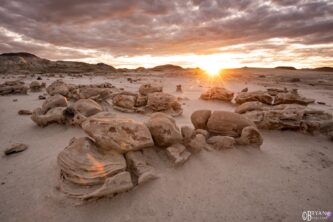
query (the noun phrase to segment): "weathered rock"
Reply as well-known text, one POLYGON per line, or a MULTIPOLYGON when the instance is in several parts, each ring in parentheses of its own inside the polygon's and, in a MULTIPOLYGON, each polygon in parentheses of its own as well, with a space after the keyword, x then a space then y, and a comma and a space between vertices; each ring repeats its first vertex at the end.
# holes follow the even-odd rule
POLYGON ((191 116, 191 121, 195 129, 205 129, 207 128, 207 124, 208 120, 211 115, 211 110, 198 110, 194 112, 193 112, 191 116))
POLYGON ((81 125, 84 131, 95 140, 98 145, 102 148, 106 150, 114 149, 122 153, 143 149, 143 148, 153 146, 154 144, 150 133, 148 129, 144 124, 127 118, 121 117, 117 117, 116 115, 105 112, 102 112, 90 117, 85 121, 81 125))
POLYGON ((29 147, 25 144, 20 143, 17 143, 13 144, 8 148, 4 151, 5 155, 10 155, 16 153, 21 152, 27 149, 29 147))
POLYGON ((251 111, 256 110, 262 110, 268 105, 263 104, 262 102, 254 101, 249 101, 251 102, 247 102, 243 103, 237 107, 236 106, 235 112, 241 114, 251 111))
POLYGON ((132 182, 130 173, 126 171, 117 174, 111 177, 106 178, 105 182, 104 182, 103 186, 91 193, 82 196, 81 198, 85 200, 96 198, 105 197, 109 197, 119 193, 125 192, 131 190, 134 186, 132 182))
POLYGON ((230 112, 224 111, 214 111, 210 116, 207 123, 207 130, 211 133, 212 133, 224 136, 239 137, 244 127, 251 126, 255 126, 255 125, 252 121, 241 115, 237 113, 230 112))
POLYGON ((235 96, 235 101, 237 104, 241 104, 247 102, 254 101, 258 101, 267 104, 272 104, 273 100, 273 97, 268 94, 267 92, 261 91, 255 91, 251 92, 242 92, 238 93, 236 97, 235 96))
POLYGON ((248 88, 247 87, 243 89, 242 88, 241 92, 248 92, 248 88))
POLYGON ((282 89, 278 88, 267 88, 267 93, 272 96, 275 96, 280 93, 286 93, 288 92, 287 88, 282 89))
POLYGON ((113 100, 113 106, 114 108, 119 110, 125 112, 135 112, 136 110, 135 108, 136 102, 138 95, 133 93, 127 92, 121 92, 113 97, 112 102, 113 100), (118 108, 119 106, 119 109, 118 108))
POLYGON ((147 105, 148 109, 149 109, 154 112, 165 112, 171 115, 172 116, 178 116, 182 114, 183 110, 180 103, 177 101, 176 97, 170 94, 161 92, 156 92, 154 93, 149 93, 148 96, 148 100, 147 105))
POLYGON ((234 146, 236 142, 234 138, 229 136, 212 136, 214 137, 210 137, 207 141, 207 143, 213 145, 214 148, 218 150, 225 149, 229 149, 234 148, 234 146))
POLYGON ((201 129, 196 129, 195 132, 195 134, 201 134, 207 139, 209 136, 209 132, 207 130, 201 129))
POLYGON ((29 110, 21 109, 23 110, 19 110, 18 113, 20 115, 30 115, 33 113, 29 110))
POLYGON ((146 96, 138 96, 135 103, 135 107, 142 107, 147 105, 148 97, 146 96))
POLYGON ((186 148, 192 153, 197 153, 201 151, 203 149, 211 151, 211 147, 206 141, 206 139, 204 135, 200 134, 196 134, 193 138, 188 141, 184 141, 186 148))
POLYGON ((41 100, 45 100, 47 98, 45 96, 41 95, 39 95, 38 99, 41 100))
POLYGON ((155 145, 162 147, 166 147, 176 143, 180 143, 182 140, 182 136, 180 131, 174 119, 170 116, 166 114, 162 113, 153 113, 150 118, 146 124, 149 129, 154 141, 155 145))
POLYGON ((30 90, 33 92, 37 92, 41 91, 42 87, 40 83, 37 81, 32 81, 30 84, 30 90))
POLYGON ((252 126, 248 126, 248 127, 243 128, 242 132, 241 137, 236 139, 237 144, 245 145, 249 145, 251 144, 256 145, 260 147, 261 146, 263 142, 263 138, 262 138, 261 134, 257 128, 252 126))
POLYGON ((194 137, 195 136, 195 132, 194 129, 188 126, 182 126, 181 129, 181 133, 184 139, 190 139, 194 137))
POLYGON ((171 160, 177 166, 181 165, 188 160, 191 155, 191 153, 187 151, 186 147, 184 145, 180 144, 174 144, 170 146, 166 149, 166 152, 168 156, 171 160))
POLYGON ((98 113, 102 111, 103 110, 101 106, 98 103, 91 99, 81 99, 77 101, 71 106, 74 110, 76 115, 78 113, 79 113, 86 117, 89 117, 98 113))
POLYGON ((66 118, 64 114, 64 112, 66 108, 64 107, 55 107, 51 109, 44 114, 44 113, 41 108, 38 108, 33 111, 31 118, 38 126, 44 127, 48 125, 48 124, 55 123, 63 124, 66 122, 66 118))
POLYGON ((125 155, 127 162, 128 168, 137 178, 138 185, 143 183, 157 178, 157 175, 154 168, 152 166, 148 165, 141 151, 130 151, 125 154, 125 155))
POLYGON ((81 138, 72 138, 68 146, 64 150, 59 153, 57 160, 59 166, 61 171, 61 175, 64 180, 68 181, 77 185, 82 185, 87 186, 94 185, 103 184, 106 179, 107 178, 125 170, 126 168, 126 161, 122 154, 120 154, 114 150, 110 150, 106 152, 95 145, 93 141, 87 137, 83 137, 81 138))
POLYGON ((269 107, 263 111, 251 111, 244 114, 247 118, 252 120, 259 128, 266 129, 292 129, 294 130, 299 129, 301 124, 304 113, 305 107, 300 105, 292 104, 285 104, 269 107))
POLYGON ((3 84, 0 84, 0 95, 17 94, 27 94, 28 89, 27 85, 26 87, 23 81, 16 80, 18 81, 7 81, 3 84))
POLYGON ((148 84, 145 84, 141 85, 139 89, 139 93, 142 95, 148 95, 150 93, 158 92, 162 92, 163 90, 163 88, 161 86, 157 85, 148 84))
POLYGON ((56 94, 56 95, 48 97, 43 103, 42 106, 42 112, 45 113, 49 110, 56 107, 67 107, 68 103, 66 97, 63 96, 59 94, 56 94))
POLYGON ((182 85, 180 84, 178 85, 176 85, 176 92, 183 92, 182 89, 182 85))
POLYGON ((218 100, 230 102, 233 99, 234 93, 224 88, 220 87, 213 87, 209 89, 206 92, 201 94, 200 98, 206 100, 218 100))
POLYGON ((315 102, 315 100, 306 98, 301 96, 296 93, 292 93, 288 92, 290 93, 278 93, 275 98, 274 103, 275 105, 282 104, 294 104, 307 105, 315 102))
POLYGON ((57 80, 52 83, 46 88, 47 93, 52 96, 58 94, 65 96, 69 93, 69 90, 68 85, 61 80, 57 80))

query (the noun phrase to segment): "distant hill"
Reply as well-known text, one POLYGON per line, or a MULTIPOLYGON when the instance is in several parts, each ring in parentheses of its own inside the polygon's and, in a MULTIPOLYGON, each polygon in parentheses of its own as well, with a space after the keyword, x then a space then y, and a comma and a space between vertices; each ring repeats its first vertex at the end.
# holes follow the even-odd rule
POLYGON ((165 64, 167 65, 162 65, 151 68, 148 70, 157 71, 183 71, 184 69, 180 66, 169 64, 165 64))
POLYGON ((112 66, 102 63, 94 64, 90 64, 81 62, 61 61, 51 61, 26 52, 17 52, 15 53, 6 53, 0 54, 0 73, 9 73, 13 74, 28 73, 69 73, 100 72, 115 72, 118 70, 112 66))
POLYGON ((333 67, 320 67, 318 68, 312 69, 316 71, 333 72, 333 67))
POLYGON ((296 70, 296 68, 291 66, 278 66, 274 68, 277 69, 283 69, 292 70, 296 70))

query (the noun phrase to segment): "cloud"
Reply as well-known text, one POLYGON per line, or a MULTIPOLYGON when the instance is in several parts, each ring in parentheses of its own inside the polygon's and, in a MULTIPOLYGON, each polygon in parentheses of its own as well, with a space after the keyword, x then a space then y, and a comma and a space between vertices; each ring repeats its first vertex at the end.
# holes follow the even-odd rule
POLYGON ((244 44, 260 47, 269 47, 259 43, 274 38, 286 39, 290 42, 306 45, 327 44, 333 43, 333 11, 333 2, 328 0, 274 0, 267 1, 239 0, 144 0, 140 1, 132 0, 74 0, 70 1, 60 0, 55 1, 51 0, 40 1, 36 0, 0 0, 0 36, 4 43, 0 43, 0 50, 4 52, 9 50, 16 51, 26 50, 52 58, 62 59, 63 57, 76 59, 85 58, 87 54, 81 52, 84 50, 96 52, 93 57, 106 53, 112 57, 131 57, 148 55, 157 56, 168 56, 182 54, 188 54, 207 55, 221 52, 224 48, 237 45, 244 44), (8 32, 14 33, 30 40, 29 42, 20 41, 12 36, 8 36, 8 32), (32 44, 37 42, 42 44, 32 44))

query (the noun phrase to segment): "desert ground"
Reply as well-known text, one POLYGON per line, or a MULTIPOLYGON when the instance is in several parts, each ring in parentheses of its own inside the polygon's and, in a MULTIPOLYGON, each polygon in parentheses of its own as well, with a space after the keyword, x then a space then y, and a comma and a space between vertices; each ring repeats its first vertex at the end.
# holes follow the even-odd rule
MULTIPOLYGON (((34 110, 44 102, 37 97, 45 92, 44 88, 42 92, 30 92, 26 95, 10 95, 0 96, 0 130, 1 152, 14 143, 26 143, 29 148, 23 152, 0 158, 0 221, 153 221, 295 221, 302 221, 302 211, 313 210, 332 210, 333 202, 333 154, 332 143, 327 136, 317 133, 313 135, 292 130, 260 130, 264 141, 259 150, 250 146, 237 146, 233 149, 214 150, 210 151, 204 150, 190 157, 182 166, 175 167, 166 156, 163 149, 157 149, 145 155, 146 160, 157 170, 158 178, 137 186, 133 189, 110 198, 79 202, 67 196, 59 190, 59 169, 57 163, 57 155, 68 145, 71 138, 86 135, 81 128, 68 125, 51 124, 43 128, 36 125, 28 115, 17 115, 20 109, 34 110)), ((317 100, 310 107, 333 114, 333 73, 321 72, 269 69, 240 69, 227 71, 220 78, 149 73, 118 73, 107 75, 59 76, 35 75, 1 75, 0 82, 20 79, 28 84, 40 76, 47 86, 59 78, 66 83, 77 84, 89 84, 108 83, 131 92, 137 92, 141 85, 148 82, 161 84, 165 92, 181 98, 183 113, 175 119, 178 126, 192 126, 190 116, 194 111, 202 109, 234 111, 236 107, 234 103, 212 100, 203 100, 199 98, 201 93, 213 86, 220 86, 237 93, 246 87, 249 91, 262 90, 268 87, 289 88, 297 88, 300 95, 317 100), (183 92, 175 92, 178 84, 182 85, 183 92), (139 79, 131 83, 126 78, 139 79), (292 77, 301 79, 291 81, 292 77)), ((150 114, 124 113, 110 108, 110 112, 142 122, 149 120, 150 114)))

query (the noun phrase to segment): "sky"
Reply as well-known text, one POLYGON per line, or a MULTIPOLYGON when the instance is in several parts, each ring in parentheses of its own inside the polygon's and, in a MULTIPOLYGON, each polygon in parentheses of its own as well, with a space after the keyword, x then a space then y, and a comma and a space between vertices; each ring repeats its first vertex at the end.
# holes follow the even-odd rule
POLYGON ((0 53, 26 51, 46 59, 81 61, 92 63, 103 62, 121 68, 151 67, 163 64, 173 64, 185 67, 199 67, 205 69, 230 68, 248 66, 262 67, 291 66, 298 68, 309 68, 325 66, 333 66, 333 0, 191 0, 40 0, 0 0, 0 53))

